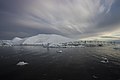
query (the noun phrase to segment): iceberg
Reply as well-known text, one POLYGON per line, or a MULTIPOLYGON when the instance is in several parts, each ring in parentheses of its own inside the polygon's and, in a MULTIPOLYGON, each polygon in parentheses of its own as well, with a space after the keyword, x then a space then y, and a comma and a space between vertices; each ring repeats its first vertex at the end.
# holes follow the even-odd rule
POLYGON ((19 66, 23 66, 28 64, 29 63, 23 61, 16 64, 19 66))
POLYGON ((23 43, 24 44, 41 44, 39 43, 44 44, 48 44, 46 43, 54 44, 63 43, 72 41, 74 40, 60 35, 52 34, 38 34, 38 35, 27 38, 23 43))
POLYGON ((106 57, 102 57, 103 60, 99 62, 105 63, 109 63, 109 61, 106 57))
POLYGON ((12 44, 11 40, 0 40, 0 44, 1 46, 6 45, 7 45, 11 46, 12 44))
POLYGON ((72 41, 76 41, 74 39, 68 38, 60 35, 52 34, 38 34, 38 35, 30 37, 24 38, 22 38, 16 37, 11 40, 1 40, 0 44, 3 45, 1 44, 5 45, 3 44, 7 45, 5 44, 10 45, 41 45, 46 46, 49 42, 49 47, 58 47, 62 45, 61 43, 71 42, 72 41))
POLYGON ((15 37, 15 39, 14 37, 12 41, 11 39, 12 44, 15 45, 20 45, 21 44, 26 40, 18 37, 15 37))
POLYGON ((62 53, 64 51, 60 50, 55 52, 59 53, 62 53))

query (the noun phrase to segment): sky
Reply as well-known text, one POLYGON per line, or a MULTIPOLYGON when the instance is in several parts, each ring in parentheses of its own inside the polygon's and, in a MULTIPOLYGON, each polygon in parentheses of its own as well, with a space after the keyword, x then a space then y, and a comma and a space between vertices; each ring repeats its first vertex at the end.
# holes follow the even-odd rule
POLYGON ((0 39, 12 39, 15 37, 20 37, 22 38, 32 36, 39 34, 56 34, 61 35, 72 38, 79 39, 120 39, 120 0, 0 0, 0 39))

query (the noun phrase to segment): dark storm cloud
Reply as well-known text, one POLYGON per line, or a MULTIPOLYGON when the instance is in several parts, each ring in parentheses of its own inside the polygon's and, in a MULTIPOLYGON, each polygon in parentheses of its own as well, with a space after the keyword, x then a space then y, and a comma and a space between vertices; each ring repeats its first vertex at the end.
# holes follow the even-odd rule
POLYGON ((116 3, 112 5, 111 8, 111 9, 108 15, 105 15, 101 21, 100 21, 98 25, 100 25, 100 27, 104 27, 112 25, 115 25, 119 23, 120 21, 120 14, 119 16, 120 12, 120 0, 116 0, 115 2, 116 3))
POLYGON ((35 35, 40 33, 43 34, 56 34, 65 35, 65 36, 78 38, 94 36, 102 35, 109 32, 118 30, 119 26, 120 18, 119 13, 120 15, 120 1, 118 0, 0 0, 0 38, 3 39, 9 39, 15 37, 13 36, 17 36, 22 37, 35 35))

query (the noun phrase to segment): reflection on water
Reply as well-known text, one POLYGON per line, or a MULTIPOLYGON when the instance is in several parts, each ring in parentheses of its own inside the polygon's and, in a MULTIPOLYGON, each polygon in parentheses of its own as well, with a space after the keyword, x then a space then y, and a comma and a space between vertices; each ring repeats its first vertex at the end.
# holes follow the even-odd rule
POLYGON ((2 80, 7 80, 11 79, 16 80, 26 80, 24 79, 31 80, 55 80, 92 80, 96 79, 101 80, 119 80, 120 78, 120 50, 116 50, 111 47, 96 47, 78 48, 43 48, 39 46, 16 46, 12 47, 0 47, 0 78, 2 78, 2 80), (29 63, 28 65, 20 66, 15 65, 19 62, 21 62, 23 61, 29 63), (62 53, 57 53, 58 50, 62 50, 62 53))

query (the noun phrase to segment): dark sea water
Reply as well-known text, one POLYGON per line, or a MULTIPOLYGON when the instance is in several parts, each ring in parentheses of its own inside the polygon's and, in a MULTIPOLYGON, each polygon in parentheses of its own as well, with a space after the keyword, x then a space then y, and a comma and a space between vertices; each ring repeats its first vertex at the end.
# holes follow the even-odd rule
POLYGON ((78 48, 59 48, 61 49, 56 48, 52 48, 48 50, 48 49, 37 46, 16 46, 12 47, 0 47, 0 80, 120 80, 120 50, 116 50, 111 47, 96 47, 78 48), (21 66, 16 65, 16 64, 21 61, 23 61, 28 63, 27 65, 21 66), (102 58, 107 58, 109 62, 105 63, 100 62, 104 60, 104 59, 102 58), (58 50, 62 50, 64 52, 60 53, 57 53, 58 50))

